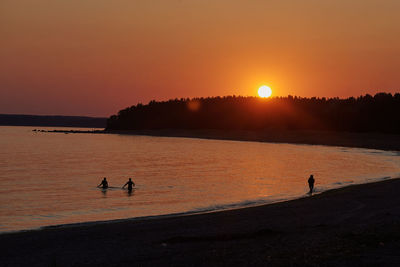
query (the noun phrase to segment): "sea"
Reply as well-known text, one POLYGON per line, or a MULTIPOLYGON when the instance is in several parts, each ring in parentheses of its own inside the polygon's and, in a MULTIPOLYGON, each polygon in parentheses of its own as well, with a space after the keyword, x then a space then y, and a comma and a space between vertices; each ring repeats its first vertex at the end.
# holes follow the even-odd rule
POLYGON ((400 153, 395 151, 313 145, 235 141, 111 134, 63 133, 50 133, 32 130, 72 129, 51 127, 16 127, 0 126, 0 233, 29 230, 48 227, 64 227, 85 223, 102 223, 114 220, 145 218, 156 218, 160 216, 182 215, 248 207, 305 197, 309 197, 307 179, 313 173, 315 180, 315 193, 320 193, 330 189, 400 177, 400 153), (136 185, 132 193, 120 188, 131 178, 136 185), (96 187, 105 176, 111 188, 104 190, 96 187))

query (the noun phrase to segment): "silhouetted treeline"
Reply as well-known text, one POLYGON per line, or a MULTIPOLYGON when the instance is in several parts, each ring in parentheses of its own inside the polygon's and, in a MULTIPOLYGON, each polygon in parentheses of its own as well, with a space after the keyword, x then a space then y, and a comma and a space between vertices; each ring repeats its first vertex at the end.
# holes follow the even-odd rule
POLYGON ((60 116, 24 115, 4 114, 0 114, 0 125, 17 126, 39 126, 70 127, 93 128, 102 128, 106 127, 107 118, 88 117, 76 116, 60 116))
POLYGON ((161 102, 152 101, 145 105, 140 104, 119 111, 118 115, 111 116, 107 121, 107 130, 133 130, 156 129, 210 129, 233 130, 262 130, 266 129, 287 130, 330 130, 337 131, 370 132, 400 133, 400 94, 379 93, 374 96, 368 95, 344 99, 334 98, 306 98, 289 96, 264 99, 253 97, 238 97, 234 96, 190 99, 178 99, 161 102))

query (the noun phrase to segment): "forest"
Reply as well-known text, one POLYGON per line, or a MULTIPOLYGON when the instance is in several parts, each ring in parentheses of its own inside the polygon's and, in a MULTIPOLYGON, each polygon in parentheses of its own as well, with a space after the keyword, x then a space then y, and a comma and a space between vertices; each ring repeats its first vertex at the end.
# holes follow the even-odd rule
POLYGON ((230 130, 248 130, 252 131, 269 130, 316 130, 362 132, 400 133, 400 94, 378 93, 373 96, 367 94, 362 96, 343 99, 337 98, 309 98, 293 96, 281 97, 275 97, 266 99, 255 97, 232 96, 184 99, 175 99, 167 101, 151 101, 147 104, 138 104, 119 111, 117 115, 108 118, 106 130, 141 130, 174 129, 207 129, 230 130))

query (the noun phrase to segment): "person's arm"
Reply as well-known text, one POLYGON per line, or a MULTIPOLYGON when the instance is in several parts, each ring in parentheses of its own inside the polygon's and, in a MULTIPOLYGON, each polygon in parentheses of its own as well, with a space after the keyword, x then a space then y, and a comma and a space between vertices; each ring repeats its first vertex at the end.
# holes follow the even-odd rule
POLYGON ((121 188, 123 188, 129 183, 127 183, 121 188))
POLYGON ((100 187, 102 185, 102 181, 101 183, 96 187, 100 187))

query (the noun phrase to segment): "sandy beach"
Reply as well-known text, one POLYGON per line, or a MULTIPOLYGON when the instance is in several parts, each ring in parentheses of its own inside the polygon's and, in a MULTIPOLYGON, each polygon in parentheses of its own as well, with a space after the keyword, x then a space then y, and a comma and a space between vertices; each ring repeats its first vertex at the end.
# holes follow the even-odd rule
POLYGON ((234 266, 400 266, 400 228, 400 178, 375 183, 351 186, 296 200, 268 205, 206 214, 92 224, 88 224, 0 235, 1 252, 0 261, 2 266, 234 266))

